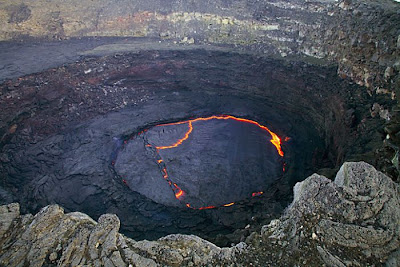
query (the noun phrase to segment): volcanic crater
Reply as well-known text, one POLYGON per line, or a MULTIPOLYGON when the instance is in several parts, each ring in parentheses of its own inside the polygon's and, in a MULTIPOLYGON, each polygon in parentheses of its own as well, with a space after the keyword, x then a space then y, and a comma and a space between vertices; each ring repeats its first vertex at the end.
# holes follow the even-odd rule
POLYGON ((126 145, 112 163, 117 171, 129 188, 146 196, 158 203, 168 205, 177 205, 177 200, 183 202, 186 207, 199 210, 233 206, 236 201, 248 197, 261 195, 270 182, 278 179, 279 164, 284 169, 284 163, 278 163, 279 156, 283 157, 280 138, 266 127, 254 121, 232 116, 211 116, 173 123, 158 125, 134 136, 128 141, 123 141, 126 145), (157 168, 166 183, 161 183, 157 177, 157 168), (146 154, 154 157, 145 157, 146 154))
POLYGON ((196 234, 224 246, 242 240, 250 233, 280 215, 291 200, 293 185, 318 170, 329 176, 344 160, 355 159, 367 151, 376 138, 368 133, 380 125, 378 120, 364 120, 369 114, 370 104, 365 90, 336 76, 336 66, 308 64, 304 61, 275 59, 229 49, 193 48, 180 49, 148 50, 81 57, 78 61, 58 67, 6 81, 1 84, 1 106, 6 107, 2 115, 1 166, 4 199, 20 202, 24 211, 33 212, 50 203, 58 203, 70 211, 79 210, 95 218, 104 213, 116 213, 121 220, 121 231, 136 239, 153 239, 171 233, 187 233, 196 234))

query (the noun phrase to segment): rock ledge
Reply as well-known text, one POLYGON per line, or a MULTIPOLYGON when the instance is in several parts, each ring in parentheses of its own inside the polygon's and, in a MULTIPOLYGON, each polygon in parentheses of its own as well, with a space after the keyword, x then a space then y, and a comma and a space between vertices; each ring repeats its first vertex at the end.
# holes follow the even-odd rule
POLYGON ((79 212, 66 213, 58 204, 45 207, 36 215, 20 215, 19 204, 14 203, 0 207, 0 265, 9 266, 67 266, 225 266, 230 265, 295 266, 379 266, 386 262, 386 266, 397 266, 400 262, 400 196, 399 186, 386 176, 367 163, 344 163, 333 182, 323 176, 314 174, 294 187, 294 200, 282 217, 263 227, 261 233, 253 233, 245 243, 240 243, 230 248, 221 248, 196 236, 176 234, 167 236, 154 241, 135 241, 119 233, 120 221, 116 215, 108 214, 102 215, 96 222, 88 216, 79 212))

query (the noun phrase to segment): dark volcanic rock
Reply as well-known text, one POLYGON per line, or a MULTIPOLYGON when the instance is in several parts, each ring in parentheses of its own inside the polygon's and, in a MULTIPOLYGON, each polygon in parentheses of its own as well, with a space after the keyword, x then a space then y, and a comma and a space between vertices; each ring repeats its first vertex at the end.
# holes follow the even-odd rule
MULTIPOLYGON (((30 76, 4 82, 1 86, 1 104, 5 112, 0 114, 1 156, 0 173, 5 191, 3 203, 12 200, 20 202, 23 211, 35 212, 45 205, 57 202, 69 211, 82 211, 95 218, 106 212, 116 213, 122 220, 122 231, 135 238, 157 238, 169 233, 195 233, 207 237, 240 231, 231 237, 237 242, 250 232, 244 226, 257 227, 280 214, 291 198, 290 186, 319 168, 338 166, 345 159, 368 152, 382 135, 374 129, 380 123, 378 118, 366 120, 369 115, 367 94, 353 94, 359 87, 339 81, 334 68, 313 66, 302 63, 277 61, 253 55, 222 51, 187 49, 179 51, 144 51, 130 54, 85 58, 78 62, 30 76), (286 173, 268 186, 262 196, 244 199, 235 205, 214 210, 198 211, 161 205, 131 189, 136 187, 114 169, 113 163, 123 142, 142 131, 158 124, 186 120, 190 117, 206 117, 215 114, 229 114, 253 120, 267 126, 284 139, 290 137, 283 145, 286 173)), ((160 178, 161 174, 155 165, 144 169, 151 171, 147 175, 160 178)), ((150 160, 149 151, 143 150, 145 160, 150 160)), ((151 198, 157 200, 155 194, 151 198)))
POLYGON ((252 123, 237 121, 233 119, 213 119, 208 121, 178 122, 174 125, 160 125, 146 130, 141 134, 132 137, 120 150, 115 160, 115 170, 125 181, 131 190, 138 192, 161 204, 176 206, 190 205, 191 208, 216 207, 226 205, 251 197, 253 193, 263 192, 282 175, 282 164, 277 150, 270 141, 272 138, 269 132, 252 123))
POLYGON ((0 26, 0 40, 24 40, 36 37, 54 40, 76 37, 110 36, 148 38, 163 42, 173 42, 187 45, 198 44, 208 44, 239 47, 243 50, 251 50, 274 56, 308 56, 333 60, 339 64, 339 74, 343 77, 349 77, 358 84, 368 86, 371 93, 399 95, 399 60, 400 34, 399 3, 392 0, 369 1, 361 0, 323 0, 307 1, 301 0, 279 1, 255 1, 241 0, 227 1, 215 0, 204 2, 184 2, 176 0, 153 0, 132 2, 128 0, 112 1, 82 1, 66 5, 60 0, 50 2, 43 0, 18 4, 10 0, 2 1, 0 7, 4 23, 0 26))
MULTIPOLYGON (((17 1, 5 0, 0 2, 0 40, 9 40, 0 44, 0 107, 0 203, 19 201, 23 212, 36 212, 45 205, 58 203, 69 211, 80 210, 97 219, 104 212, 116 213, 121 219, 122 231, 135 238, 156 238, 171 233, 196 233, 225 245, 242 240, 272 219, 277 218, 291 198, 291 186, 321 167, 329 175, 346 160, 366 160, 398 179, 400 144, 398 99, 400 95, 400 28, 399 3, 389 0, 348 0, 282 1, 234 0, 188 1, 168 0, 129 1, 76 1, 72 4, 58 0, 17 1), (181 158, 168 150, 156 155, 146 147, 133 151, 144 156, 139 158, 126 154, 123 174, 118 156, 124 141, 158 124, 180 121, 214 114, 229 114, 254 120, 269 126, 286 141, 283 145, 285 174, 269 184, 262 196, 240 200, 235 206, 204 211, 192 210, 178 206, 169 186, 159 186, 159 192, 148 190, 160 175, 159 165, 154 165, 154 156, 165 157, 171 172, 171 179, 195 191, 188 176, 181 168, 196 159, 184 146, 180 147, 181 158), (129 169, 130 163, 145 164, 147 168, 129 169), (144 184, 145 192, 134 189, 139 184, 144 184), (96 36, 111 36, 120 38, 96 38, 96 36), (70 39, 64 42, 40 41, 70 39), (334 61, 338 66, 326 66, 334 61), (167 206, 157 203, 166 200, 167 206)), ((394 266, 398 265, 398 188, 369 166, 360 164, 343 167, 335 183, 316 175, 297 187, 295 200, 285 216, 266 227, 261 235, 253 234, 248 240, 254 245, 240 258, 230 250, 220 249, 196 237, 170 236, 155 242, 131 242, 118 235, 119 221, 115 216, 100 217, 97 225, 85 215, 75 214, 70 218, 57 206, 50 206, 35 216, 17 216, 20 207, 14 205, 1 208, 6 218, 0 221, 5 230, 11 225, 15 231, 6 233, 2 248, 4 264, 65 264, 122 265, 123 261, 143 265, 222 264, 329 265, 333 266, 379 264, 386 261, 394 266), (59 236, 47 237, 41 233, 52 228, 59 236), (88 239, 90 246, 77 254, 75 244, 87 245, 88 239), (72 238, 68 229, 74 234, 76 229, 83 230, 72 238), (346 183, 349 175, 355 177, 351 184, 346 183), (69 247, 55 245, 59 239, 69 247), (30 239, 34 244, 31 248, 26 246, 30 239), (184 250, 193 245, 193 251, 184 250)), ((218 147, 207 149, 226 163, 218 147)), ((198 193, 194 200, 201 204, 206 202, 198 193)), ((242 177, 253 175, 250 165, 242 177)), ((214 166, 210 157, 203 161, 214 166)), ((221 169, 216 174, 227 173, 221 169)))
POLYGON ((398 266, 400 242, 399 238, 400 194, 398 185, 366 163, 345 163, 340 170, 334 182, 322 176, 315 174, 295 186, 295 199, 283 216, 263 227, 261 234, 253 233, 246 243, 242 242, 229 248, 220 248, 198 237, 177 234, 164 237, 154 241, 135 241, 118 233, 120 222, 117 216, 109 214, 103 215, 96 222, 86 215, 78 212, 64 214, 63 209, 56 205, 48 206, 35 215, 19 215, 18 203, 0 207, 0 233, 4 233, 0 239, 0 264, 8 266, 18 266, 23 264, 31 266, 54 265, 95 265, 122 266, 131 264, 137 266, 202 266, 206 265, 219 266, 320 266, 324 264, 328 266, 364 266, 371 265, 380 266, 385 262, 390 266, 398 266))
POLYGON ((399 186, 369 164, 361 163, 344 163, 333 182, 325 177, 315 174, 295 186, 294 191, 294 200, 284 215, 278 220, 273 221, 262 229, 261 235, 254 235, 248 239, 254 244, 253 252, 259 263, 263 262, 267 265, 273 265, 276 254, 285 255, 281 262, 285 266, 296 264, 307 266, 320 266, 324 263, 328 266, 363 266, 372 265, 379 266, 388 260, 388 266, 397 266, 400 262, 398 255, 400 244, 399 234, 400 228, 399 220, 400 196, 399 186))

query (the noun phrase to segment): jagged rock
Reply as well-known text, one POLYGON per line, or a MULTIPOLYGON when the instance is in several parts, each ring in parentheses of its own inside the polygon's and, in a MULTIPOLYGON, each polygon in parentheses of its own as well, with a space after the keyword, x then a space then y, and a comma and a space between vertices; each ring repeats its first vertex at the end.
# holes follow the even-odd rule
POLYGON ((19 205, 15 203, 12 204, 4 206, 0 206, 0 236, 3 236, 7 231, 11 225, 12 223, 19 215, 20 210, 19 209, 19 205))
POLYGON ((217 259, 229 259, 231 254, 235 253, 235 248, 226 248, 222 249, 207 241, 195 236, 175 235, 167 236, 157 241, 141 241, 137 242, 118 233, 120 222, 116 215, 108 214, 102 215, 97 223, 86 215, 78 212, 65 214, 62 208, 57 205, 46 206, 34 217, 28 215, 29 221, 19 214, 19 205, 14 203, 9 205, 1 206, 1 230, 3 234, 0 243, 1 249, 0 264, 7 266, 19 266, 23 265, 40 266, 51 264, 57 264, 63 266, 79 266, 83 265, 96 266, 126 266, 130 264, 134 266, 155 266, 205 265, 217 259))
MULTIPOLYGON (((262 244, 246 247, 242 245, 231 249, 215 247, 194 237, 177 235, 156 241, 135 241, 118 234, 119 219, 112 215, 101 216, 98 224, 84 214, 76 213, 64 214, 59 206, 48 206, 34 217, 30 215, 20 216, 18 205, 4 206, 0 209, 1 249, 0 261, 9 266, 54 264, 67 265, 119 265, 130 262, 139 265, 175 265, 232 263, 237 260, 244 262, 255 262, 261 257, 267 260, 259 264, 291 265, 324 264, 332 266, 378 264, 386 260, 394 267, 399 263, 398 236, 398 186, 384 181, 388 179, 366 165, 349 165, 340 172, 334 184, 322 176, 315 175, 296 187, 295 201, 284 216, 264 228, 260 239, 255 233, 249 241, 255 243, 258 237, 262 244), (363 189, 361 176, 368 181, 375 181, 368 176, 379 177, 375 182, 366 183, 372 188, 363 189), (364 171, 359 174, 351 172, 357 168, 364 171), (281 254, 285 251, 289 256, 285 260, 281 254), (359 177, 348 181, 346 177, 359 177), (257 257, 250 257, 253 251, 257 257)), ((63 1, 7 1, 0 3, 0 16, 4 22, 0 27, 0 40, 17 40, 33 37, 54 39, 100 35, 146 37, 161 37, 176 42, 237 46, 245 50, 255 50, 260 54, 288 56, 302 55, 332 60, 340 65, 338 71, 341 77, 349 77, 358 84, 368 87, 369 92, 384 93, 375 101, 384 102, 383 97, 394 99, 399 90, 400 72, 399 49, 400 45, 398 4, 393 1, 331 0, 299 1, 209 1, 205 4, 175 1, 160 5, 158 0, 142 1, 80 1, 74 5, 60 5, 63 1)), ((34 138, 30 143, 36 143, 37 134, 29 127, 20 131, 24 115, 31 118, 48 135, 62 116, 43 116, 47 124, 40 124, 28 106, 21 110, 21 102, 13 102, 20 98, 27 103, 35 98, 30 93, 24 95, 18 81, 14 89, 4 87, 10 102, 6 109, 11 116, 0 122, 1 127, 6 129, 1 141, 5 143, 25 135, 34 138), (12 106, 18 110, 11 112, 12 106)), ((83 116, 79 109, 88 105, 99 106, 92 95, 81 99, 71 89, 93 91, 88 84, 95 85, 106 66, 95 68, 81 68, 87 76, 97 74, 80 87, 76 83, 68 87, 66 82, 51 83, 45 88, 48 82, 35 80, 35 86, 41 87, 36 103, 42 105, 60 96, 57 108, 64 102, 70 104, 66 110, 73 116, 83 116), (76 103, 67 98, 80 100, 76 103)), ((26 185, 28 191, 34 195, 34 205, 53 203, 60 191, 78 188, 67 176, 55 177, 47 174, 31 176, 39 178, 34 189, 19 176, 15 182, 26 185), (56 192, 54 184, 60 185, 56 192)), ((32 150, 22 149, 10 157, 10 150, 1 152, 0 160, 8 165, 15 164, 26 173, 19 163, 19 159, 26 156, 29 165, 41 171, 60 162, 58 155, 66 155, 61 148, 54 146, 56 135, 53 141, 40 148, 48 151, 47 165, 43 164, 42 153, 33 154, 32 150)), ((96 196, 100 191, 113 193, 107 186, 87 182, 86 178, 78 181, 82 186, 83 195, 67 195, 63 201, 71 201, 80 206, 87 202, 86 196, 96 196)), ((79 161, 67 173, 90 175, 96 179, 105 172, 89 165, 83 172, 84 162, 79 161)), ((392 122, 391 104, 377 103, 371 114, 392 122)), ((128 105, 127 99, 119 92, 114 94, 116 106, 105 108, 103 112, 128 105)), ((109 99, 113 97, 110 86, 104 86, 99 92, 109 99)), ((16 198, 0 188, 2 197, 7 200, 16 198)), ((392 162, 398 170, 398 150, 392 162)), ((133 105, 145 98, 141 96, 130 100, 133 105)), ((18 78, 23 72, 15 71, 6 64, 4 68, 15 72, 18 78)), ((82 157, 90 157, 92 153, 76 153, 82 157)), ((354 121, 350 113, 347 125, 352 125, 354 121)), ((85 147, 87 140, 79 140, 79 146, 85 147)), ((338 143, 338 155, 343 154, 338 143)), ((26 65, 26 58, 20 62, 26 65)), ((54 112, 46 107, 45 111, 54 112)))
POLYGON ((205 3, 182 2, 175 0, 166 1, 161 5, 158 0, 138 1, 134 2, 126 0, 115 1, 80 1, 72 5, 62 5, 60 0, 50 2, 43 0, 18 4, 14 1, 4 0, 0 5, 0 16, 4 22, 0 27, 0 40, 17 40, 29 37, 40 37, 50 39, 61 39, 86 36, 160 37, 164 40, 168 39, 185 44, 202 43, 243 45, 247 49, 256 49, 263 53, 285 56, 297 54, 302 54, 317 58, 328 58, 339 63, 339 74, 351 78, 359 84, 369 87, 380 87, 384 81, 391 85, 389 77, 396 74, 384 71, 392 67, 399 55, 400 38, 398 33, 399 27, 398 4, 393 1, 329 0, 301 1, 297 0, 285 1, 248 1, 241 0, 229 1, 209 1, 205 3))
POLYGON ((102 215, 97 223, 86 215, 78 212, 65 214, 62 208, 57 205, 47 206, 34 216, 19 214, 19 204, 11 204, 0 207, 0 216, 2 236, 0 240, 0 264, 6 266, 39 266, 48 265, 73 266, 206 266, 250 265, 279 266, 352 266, 380 265, 387 260, 388 266, 395 266, 400 260, 399 254, 400 242, 400 195, 399 186, 368 163, 344 163, 333 182, 322 176, 314 174, 294 187, 294 200, 282 217, 263 227, 261 234, 255 233, 247 240, 249 244, 240 243, 230 248, 221 248, 197 236, 176 234, 170 235, 155 241, 136 241, 118 233, 120 222, 117 216, 109 214, 102 215))
POLYGON ((294 200, 283 217, 263 227, 262 234, 263 240, 280 244, 288 244, 283 250, 307 250, 319 255, 320 261, 328 266, 351 266, 359 264, 364 267, 367 263, 381 264, 389 258, 393 261, 398 260, 389 255, 400 247, 400 208, 399 187, 393 181, 370 165, 363 162, 359 163, 344 163, 333 182, 322 176, 315 174, 295 186, 294 191, 294 200))

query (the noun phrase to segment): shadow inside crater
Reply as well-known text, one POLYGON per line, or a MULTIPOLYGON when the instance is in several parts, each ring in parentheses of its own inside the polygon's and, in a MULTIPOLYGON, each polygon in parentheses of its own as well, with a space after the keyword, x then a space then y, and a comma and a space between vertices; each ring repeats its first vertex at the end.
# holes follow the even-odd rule
POLYGON ((2 132, 1 171, 4 189, 12 200, 21 202, 23 211, 34 212, 46 205, 56 202, 70 211, 82 211, 95 218, 105 213, 115 213, 121 218, 121 231, 134 239, 154 239, 170 233, 196 234, 222 245, 238 242, 270 220, 279 216, 291 200, 293 185, 319 169, 336 167, 353 154, 361 153, 359 144, 371 128, 363 119, 368 115, 368 100, 360 87, 338 80, 334 67, 311 66, 304 63, 275 60, 252 55, 196 49, 180 51, 143 51, 131 54, 84 58, 79 62, 5 82, 0 86, 5 97, 2 132), (187 132, 187 125, 157 126, 216 114, 227 114, 258 122, 288 141, 281 144, 285 154, 282 160, 275 149, 256 128, 219 121, 199 122, 188 141, 178 148, 155 151, 155 147, 173 142, 187 132), (187 201, 176 202, 176 192, 166 183, 158 183, 163 177, 163 165, 167 169, 171 183, 175 183, 186 193, 187 201), (223 206, 205 210, 188 209, 186 203, 194 207, 223 206), (255 197, 245 197, 263 191, 255 197), (161 158, 164 165, 157 163, 161 158), (283 161, 286 165, 282 173, 283 161), (224 206, 232 202, 236 205, 224 206))
POLYGON ((160 204, 171 206, 184 206, 194 209, 207 209, 232 206, 235 202, 254 196, 263 194, 268 185, 276 181, 282 174, 284 162, 280 160, 281 146, 279 142, 276 148, 271 142, 272 138, 267 128, 263 129, 254 122, 230 116, 213 116, 186 121, 157 125, 127 140, 113 163, 118 174, 130 189, 143 195, 160 204))

